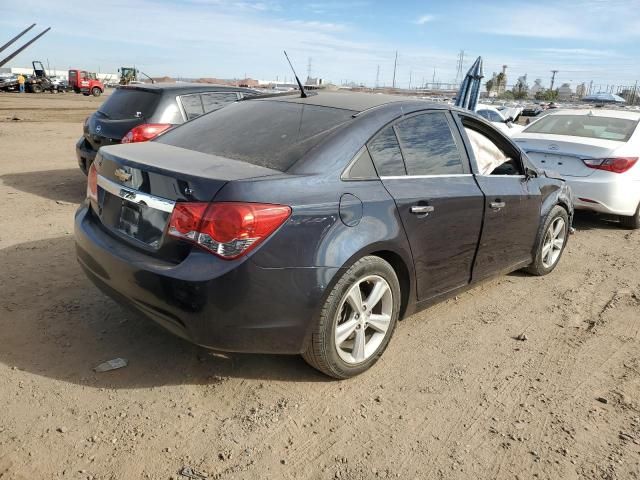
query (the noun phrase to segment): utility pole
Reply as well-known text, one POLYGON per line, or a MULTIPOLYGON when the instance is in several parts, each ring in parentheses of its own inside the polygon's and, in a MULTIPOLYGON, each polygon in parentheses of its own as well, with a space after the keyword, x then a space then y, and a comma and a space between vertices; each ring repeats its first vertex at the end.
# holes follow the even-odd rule
POLYGON ((409 90, 411 90, 412 78, 412 71, 410 71, 409 86, 409 90))
POLYGON ((377 65, 376 79, 375 86, 377 88, 379 88, 379 83, 380 69, 380 65, 377 65))
POLYGON ((550 88, 550 90, 554 90, 553 89, 555 83, 555 80, 556 74, 560 71, 556 70, 552 70, 551 72, 552 74, 550 88))
POLYGON ((394 66, 393 79, 392 84, 392 88, 396 89, 396 75, 397 65, 398 53, 396 49, 395 55, 394 66))
POLYGON ((432 88, 435 88, 436 72, 435 66, 433 72, 432 84, 432 88))

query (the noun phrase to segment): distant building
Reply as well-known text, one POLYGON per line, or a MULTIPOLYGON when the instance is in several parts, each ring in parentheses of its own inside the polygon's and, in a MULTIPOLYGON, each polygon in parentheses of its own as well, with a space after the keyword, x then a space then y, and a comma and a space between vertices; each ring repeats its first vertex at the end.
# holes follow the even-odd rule
POLYGON ((314 77, 307 77, 307 79, 305 83, 305 86, 315 86, 319 87, 320 86, 324 83, 322 78, 314 77))
POLYGON ((529 89, 529 97, 534 98, 538 92, 544 91, 544 88, 542 84, 542 80, 540 79, 536 79, 533 86, 529 89))
POLYGON ((563 83, 558 89, 558 99, 561 100, 569 100, 572 98, 574 93, 569 83, 563 83))

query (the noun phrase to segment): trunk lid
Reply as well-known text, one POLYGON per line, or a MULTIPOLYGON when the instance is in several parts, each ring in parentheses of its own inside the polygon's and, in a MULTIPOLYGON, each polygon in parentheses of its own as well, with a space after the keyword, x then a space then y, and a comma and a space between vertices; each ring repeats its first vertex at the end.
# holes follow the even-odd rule
POLYGON ((192 247, 165 235, 173 207, 177 201, 210 202, 225 184, 230 181, 280 174, 281 172, 243 162, 154 142, 120 145, 102 148, 96 158, 98 173, 98 202, 92 202, 92 210, 104 227, 125 241, 166 259, 180 261, 192 247))
POLYGON ((581 159, 596 158, 607 158, 612 156, 617 148, 621 146, 622 142, 581 137, 564 136, 544 134, 530 134, 522 133, 514 140, 527 155, 537 168, 548 170, 553 170, 567 177, 586 177, 591 175, 596 171, 586 166, 581 159))

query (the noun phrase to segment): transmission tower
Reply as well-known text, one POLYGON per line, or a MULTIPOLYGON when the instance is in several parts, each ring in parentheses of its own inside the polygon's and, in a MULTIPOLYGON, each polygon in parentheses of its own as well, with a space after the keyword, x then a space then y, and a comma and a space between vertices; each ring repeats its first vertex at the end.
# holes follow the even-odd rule
POLYGON ((458 83, 463 73, 463 66, 465 54, 464 50, 460 50, 458 57, 457 68, 456 79, 456 83, 458 83))
POLYGON ((376 76, 375 87, 378 88, 379 86, 380 69, 380 65, 378 65, 377 68, 376 76))
POLYGON ((307 73, 307 82, 309 82, 311 78, 312 70, 312 58, 310 57, 308 58, 307 73))

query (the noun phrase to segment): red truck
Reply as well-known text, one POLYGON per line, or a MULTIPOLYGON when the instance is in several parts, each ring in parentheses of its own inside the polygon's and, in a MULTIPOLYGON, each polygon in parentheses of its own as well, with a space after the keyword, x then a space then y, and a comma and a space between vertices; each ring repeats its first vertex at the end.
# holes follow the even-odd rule
POLYGON ((75 93, 81 93, 86 96, 90 95, 90 94, 96 97, 100 96, 104 91, 104 85, 97 77, 95 73, 85 71, 76 69, 69 69, 68 76, 69 85, 75 93))

